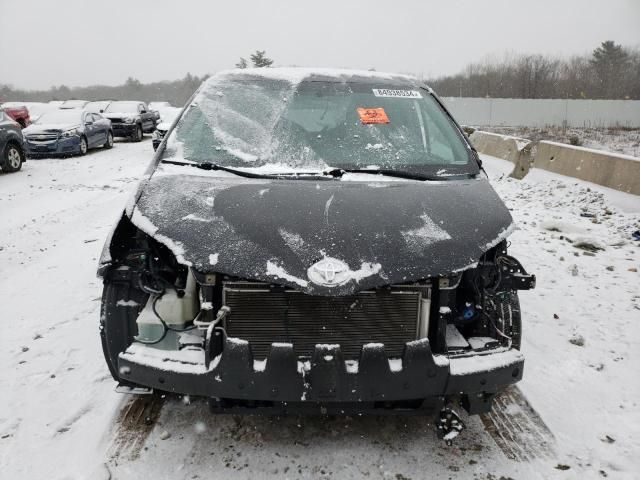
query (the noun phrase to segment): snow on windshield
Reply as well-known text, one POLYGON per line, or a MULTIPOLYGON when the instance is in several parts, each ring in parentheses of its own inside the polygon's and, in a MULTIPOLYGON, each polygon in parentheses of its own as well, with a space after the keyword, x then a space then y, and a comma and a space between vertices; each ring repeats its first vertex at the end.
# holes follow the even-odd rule
POLYGON ((216 163, 236 167, 259 167, 276 164, 290 169, 303 168, 323 169, 330 165, 348 168, 384 167, 467 166, 470 162, 469 151, 460 134, 427 89, 420 88, 417 82, 407 77, 365 72, 310 71, 306 69, 260 69, 260 71, 227 71, 210 78, 203 86, 169 138, 164 158, 216 163))
POLYGON ((294 93, 295 85, 287 80, 266 80, 260 84, 231 80, 225 75, 219 75, 208 81, 188 109, 170 140, 166 154, 196 161, 213 161, 217 163, 251 166, 259 159, 271 158, 274 147, 272 132, 287 103, 294 93))

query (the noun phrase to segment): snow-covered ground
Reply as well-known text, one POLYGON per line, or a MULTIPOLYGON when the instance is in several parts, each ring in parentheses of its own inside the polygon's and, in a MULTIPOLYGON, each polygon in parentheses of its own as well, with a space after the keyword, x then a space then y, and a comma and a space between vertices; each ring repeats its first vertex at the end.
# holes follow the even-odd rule
POLYGON ((133 448, 119 419, 131 405, 128 398, 115 393, 102 354, 97 330, 101 287, 94 273, 102 244, 153 153, 148 137, 142 144, 119 142, 111 151, 94 151, 82 158, 29 160, 20 173, 0 176, 0 297, 2 329, 0 342, 0 477, 13 479, 244 478, 485 478, 638 478, 640 446, 640 244, 631 240, 631 232, 640 228, 640 198, 535 170, 520 182, 507 177, 511 164, 485 156, 485 165, 500 195, 511 209, 520 228, 511 236, 513 254, 538 278, 538 289, 520 294, 524 319, 524 350, 527 360, 522 390, 555 435, 555 455, 527 463, 508 460, 477 416, 467 420, 467 429, 450 448, 437 439, 429 418, 377 417, 325 419, 320 417, 284 418, 210 416, 203 400, 168 399, 142 442, 133 448), (575 247, 581 242, 604 248, 593 253, 575 247))
POLYGON ((505 161, 483 156, 496 190, 511 209, 519 228, 511 237, 511 251, 537 278, 537 288, 532 292, 522 292, 520 296, 523 315, 524 352, 527 359, 522 390, 556 436, 558 455, 574 469, 596 476, 601 470, 612 478, 635 477, 640 466, 640 278, 640 242, 632 240, 631 233, 640 228, 640 197, 626 194, 534 168, 522 182, 506 177, 514 166, 505 161), (578 248, 580 241, 603 249, 593 252, 578 248))

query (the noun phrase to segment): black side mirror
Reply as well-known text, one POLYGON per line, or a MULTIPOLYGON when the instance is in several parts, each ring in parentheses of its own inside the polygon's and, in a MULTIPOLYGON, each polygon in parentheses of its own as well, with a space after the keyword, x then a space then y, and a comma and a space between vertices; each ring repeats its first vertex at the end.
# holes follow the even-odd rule
POLYGON ((143 114, 147 113, 147 111, 145 110, 141 110, 140 113, 143 114))

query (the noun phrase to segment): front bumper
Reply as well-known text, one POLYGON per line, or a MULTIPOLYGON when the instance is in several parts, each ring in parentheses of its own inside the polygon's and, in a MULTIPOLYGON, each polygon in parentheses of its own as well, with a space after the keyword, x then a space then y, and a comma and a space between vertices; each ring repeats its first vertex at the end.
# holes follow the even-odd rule
POLYGON ((130 137, 134 135, 139 124, 133 123, 129 124, 125 123, 112 123, 112 128, 114 137, 130 137))
POLYGON ((154 149, 156 151, 160 144, 163 140, 167 132, 168 131, 156 129, 153 134, 152 140, 152 144, 154 149))
POLYGON ((55 139, 44 141, 33 141, 26 138, 24 141, 24 147, 27 156, 31 157, 51 155, 56 155, 75 154, 80 153, 80 136, 76 135, 66 137, 59 137, 55 139))
POLYGON ((301 361, 296 357, 291 344, 273 344, 265 362, 254 362, 249 342, 227 337, 222 353, 206 367, 204 361, 204 350, 192 347, 178 351, 159 350, 135 343, 119 356, 119 373, 124 381, 164 391, 209 397, 274 402, 313 402, 325 404, 371 402, 389 402, 461 395, 465 396, 469 413, 478 413, 490 409, 493 396, 503 388, 520 380, 523 372, 524 358, 518 350, 507 350, 464 357, 448 358, 443 355, 433 355, 427 338, 407 343, 401 359, 388 360, 382 344, 370 344, 363 346, 359 362, 345 363, 338 345, 316 345, 312 360, 301 361))

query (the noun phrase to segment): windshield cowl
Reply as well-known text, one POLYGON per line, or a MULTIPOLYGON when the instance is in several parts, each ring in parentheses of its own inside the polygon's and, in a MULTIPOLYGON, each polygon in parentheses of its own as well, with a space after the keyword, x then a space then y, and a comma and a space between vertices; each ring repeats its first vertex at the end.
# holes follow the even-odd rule
POLYGON ((295 180, 299 179, 304 180, 308 179, 317 180, 331 180, 321 172, 297 171, 280 171, 271 169, 241 168, 233 168, 215 164, 208 162, 199 163, 195 162, 183 162, 171 160, 163 160, 162 164, 176 165, 195 168, 207 171, 220 171, 230 173, 238 176, 247 178, 270 179, 288 179, 295 180))
POLYGON ((162 164, 195 168, 206 171, 219 172, 224 172, 234 175, 247 178, 302 180, 342 180, 355 181, 359 180, 368 181, 384 179, 383 181, 398 180, 433 181, 446 181, 472 178, 476 176, 471 174, 447 174, 443 173, 433 175, 414 173, 401 170, 379 169, 350 169, 330 167, 318 171, 282 169, 280 165, 266 165, 262 167, 253 168, 249 167, 239 168, 228 167, 207 162, 202 163, 167 160, 163 160, 162 164), (359 178, 360 174, 366 177, 370 176, 373 178, 359 178))

